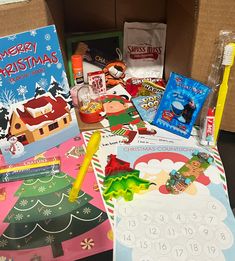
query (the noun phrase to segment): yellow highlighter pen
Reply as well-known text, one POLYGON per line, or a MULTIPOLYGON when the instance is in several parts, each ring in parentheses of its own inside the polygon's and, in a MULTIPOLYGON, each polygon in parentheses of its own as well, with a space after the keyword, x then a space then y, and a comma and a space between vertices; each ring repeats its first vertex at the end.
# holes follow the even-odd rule
POLYGON ((220 127, 222 119, 224 108, 224 107, 226 100, 228 88, 228 83, 231 67, 233 66, 235 54, 235 43, 230 43, 225 46, 222 64, 223 65, 225 66, 223 75, 223 79, 221 84, 219 88, 219 91, 216 105, 215 114, 215 124, 214 139, 215 143, 217 140, 220 127))
POLYGON ((84 179, 93 156, 97 151, 98 150, 101 139, 101 135, 100 131, 95 131, 92 135, 87 145, 86 152, 83 162, 76 178, 74 182, 71 190, 69 194, 69 201, 71 202, 75 202, 78 197, 78 194, 82 185, 84 179))

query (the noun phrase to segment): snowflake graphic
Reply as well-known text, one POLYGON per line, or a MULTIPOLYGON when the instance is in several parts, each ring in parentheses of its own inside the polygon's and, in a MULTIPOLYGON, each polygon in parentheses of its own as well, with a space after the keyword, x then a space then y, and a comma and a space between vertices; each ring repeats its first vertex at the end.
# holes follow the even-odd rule
POLYGON ((50 51, 52 49, 50 45, 47 45, 46 48, 47 51, 50 51))
POLYGON ((16 213, 15 220, 17 220, 18 221, 23 219, 23 214, 19 213, 17 215, 16 213))
POLYGON ((49 63, 48 62, 47 67, 51 67, 51 64, 49 63))
POLYGON ((48 235, 45 239, 46 243, 51 244, 53 241, 54 243, 55 237, 52 235, 48 235))
POLYGON ((23 207, 27 205, 28 204, 28 200, 24 199, 22 200, 21 200, 19 204, 21 205, 19 206, 23 206, 23 207))
POLYGON ((62 64, 60 63, 59 63, 56 65, 57 69, 61 69, 62 68, 62 64))
POLYGON ((58 170, 53 168, 51 171, 51 174, 52 176, 56 174, 57 172, 58 174, 58 170))
POLYGON ((38 192, 42 192, 41 193, 45 191, 47 189, 43 186, 41 186, 38 188, 38 192))
POLYGON ((36 30, 30 30, 30 35, 34 37, 34 35, 35 37, 37 33, 36 30))
POLYGON ((43 212, 44 217, 45 216, 47 216, 51 215, 52 211, 49 209, 45 209, 43 212))
POLYGON ((10 35, 9 37, 8 35, 8 40, 13 41, 16 39, 16 35, 10 35))
POLYGON ((91 238, 85 238, 80 244, 82 249, 85 250, 89 250, 93 248, 95 244, 93 239, 91 238))
POLYGON ((45 78, 41 78, 38 82, 38 83, 41 87, 45 89, 47 87, 48 83, 47 79, 45 78))
POLYGON ((4 239, 0 241, 0 247, 5 247, 8 243, 9 242, 5 239, 4 239))
POLYGON ((91 213, 91 209, 89 207, 85 207, 83 210, 84 215, 85 214, 87 214, 91 213))
POLYGON ((45 76, 45 73, 44 72, 40 75, 45 76))
POLYGON ((6 106, 8 105, 10 108, 10 105, 15 103, 17 100, 15 98, 14 94, 12 90, 10 90, 4 89, 6 90, 2 90, 0 94, 0 102, 6 106))
POLYGON ((22 97, 25 98, 25 94, 28 92, 27 87, 27 86, 20 85, 18 89, 17 87, 18 95, 24 96, 22 97))
POLYGON ((50 34, 46 34, 45 36, 45 40, 49 41, 51 38, 50 34))

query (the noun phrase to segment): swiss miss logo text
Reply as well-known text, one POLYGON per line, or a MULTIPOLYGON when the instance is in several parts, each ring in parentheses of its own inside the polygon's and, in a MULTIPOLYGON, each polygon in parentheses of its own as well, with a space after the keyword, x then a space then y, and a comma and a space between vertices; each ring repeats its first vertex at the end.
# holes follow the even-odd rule
POLYGON ((131 59, 136 59, 151 58, 155 60, 157 60, 159 56, 162 52, 162 47, 157 47, 146 45, 142 45, 138 46, 134 45, 130 45, 128 46, 128 50, 131 59))

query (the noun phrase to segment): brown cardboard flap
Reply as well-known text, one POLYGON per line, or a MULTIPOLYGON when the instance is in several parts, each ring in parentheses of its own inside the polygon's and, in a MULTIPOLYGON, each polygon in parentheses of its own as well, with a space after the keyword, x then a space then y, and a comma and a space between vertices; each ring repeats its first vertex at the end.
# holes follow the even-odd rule
POLYGON ((98 0, 100 1, 92 0, 71 0, 67 1, 64 1, 65 24, 65 28, 67 33, 85 32, 90 31, 95 31, 106 30, 115 28, 115 0, 98 0))
MULTIPOLYGON (((211 64, 213 59, 212 55, 215 47, 214 43, 217 38, 219 34, 220 30, 235 30, 235 0, 228 0, 224 1, 218 0, 200 0, 198 17, 198 21, 194 52, 192 53, 193 57, 192 64, 191 76, 196 79, 206 83, 208 78, 209 73, 211 69, 211 64)), ((225 108, 222 120, 221 129, 235 132, 235 113, 234 115, 235 107, 235 81, 234 83, 235 75, 235 68, 232 68, 230 76, 229 85, 229 89, 225 106, 225 108)))
POLYGON ((197 1, 191 0, 172 0, 167 2, 167 40, 166 47, 165 70, 165 75, 167 79, 172 71, 182 74, 186 76, 190 76, 192 60, 192 56, 194 45, 194 40, 196 32, 197 18, 197 1))
POLYGON ((166 1, 164 0, 144 0, 146 1, 140 0, 131 1, 123 0, 117 0, 116 3, 116 24, 118 29, 123 29, 123 26, 125 21, 132 22, 161 22, 165 23, 166 21, 166 16, 165 12, 166 8, 166 1))
POLYGON ((19 3, 0 5, 0 20, 2 25, 0 32, 0 36, 4 36, 13 34, 44 26, 53 23, 52 18, 47 6, 46 2, 43 0, 30 0, 32 1, 19 3))

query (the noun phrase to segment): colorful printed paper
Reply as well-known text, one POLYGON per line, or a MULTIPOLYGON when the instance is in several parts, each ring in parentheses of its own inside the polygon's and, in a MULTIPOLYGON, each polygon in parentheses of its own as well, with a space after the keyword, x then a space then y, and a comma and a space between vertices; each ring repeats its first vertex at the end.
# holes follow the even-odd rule
POLYGON ((100 194, 98 190, 96 180, 92 168, 89 168, 77 201, 73 203, 68 202, 68 195, 81 163, 85 152, 83 148, 83 143, 79 136, 78 136, 48 151, 36 156, 34 160, 55 156, 61 157, 61 172, 56 174, 38 179, 34 179, 1 184, 0 187, 0 256, 4 256, 8 258, 12 258, 16 261, 27 260, 33 260, 36 255, 42 260, 74 260, 108 250, 112 248, 111 234, 111 229, 100 194))
POLYGON ((114 232, 115 231, 114 257, 113 260, 118 261, 127 260, 125 261, 147 260, 151 261, 158 260, 196 260, 233 261, 235 248, 235 220, 232 212, 224 195, 223 189, 219 186, 212 192, 194 196, 185 194, 175 195, 164 195, 155 190, 142 195, 136 195, 133 201, 127 202, 120 200, 117 204, 115 211, 116 220, 114 232))
POLYGON ((178 195, 172 195, 166 188, 166 182, 172 169, 178 170, 187 162, 196 147, 169 146, 167 145, 147 145, 143 146, 119 146, 117 150, 117 156, 121 159, 130 162, 132 167, 140 171, 140 176, 158 185, 151 186, 148 192, 144 192, 140 195, 135 195, 134 200, 130 202, 118 201, 115 213, 116 216, 114 228, 116 239, 114 246, 114 260, 119 261, 125 256, 125 260, 159 260, 187 260, 190 258, 197 260, 224 260, 229 261, 234 259, 235 243, 235 220, 229 204, 227 196, 223 188, 221 180, 221 174, 217 166, 212 164, 204 173, 200 174, 194 182, 182 193, 178 195))
MULTIPOLYGON (((93 156, 92 163, 100 191, 104 192, 104 182, 105 174, 104 170, 107 163, 107 158, 109 155, 117 153, 117 146, 124 145, 125 137, 114 135, 108 127, 104 129, 100 130, 102 135, 101 143, 98 152, 93 156)), ((136 135, 135 139, 132 141, 131 145, 142 145, 155 144, 157 143, 166 146, 166 150, 170 146, 178 145, 178 146, 183 144, 182 142, 183 138, 174 134, 169 133, 161 129, 157 128, 157 135, 136 135), (166 139, 167 133, 168 135, 166 139)), ((226 178, 224 170, 217 148, 213 148, 213 156, 215 159, 216 170, 219 174, 219 182, 222 182, 226 194, 227 196, 227 189, 226 178)), ((107 213, 109 217, 111 225, 113 225, 114 217, 114 204, 115 200, 104 201, 106 208, 107 213)), ((191 136, 188 142, 190 147, 191 147, 191 151, 195 150, 198 143, 196 134, 195 132, 195 137, 191 136)), ((87 144, 93 132, 94 131, 87 131, 82 133, 85 143, 87 144)), ((126 159, 121 158, 125 161, 133 162, 132 161, 129 154, 125 154, 126 159)))
POLYGON ((5 160, 6 164, 14 164, 24 160, 55 146, 79 133, 74 110, 72 105, 67 78, 64 67, 62 56, 55 26, 51 25, 33 30, 0 38, 0 140, 1 150, 5 160))

